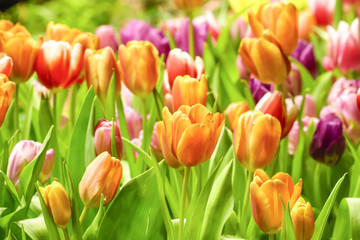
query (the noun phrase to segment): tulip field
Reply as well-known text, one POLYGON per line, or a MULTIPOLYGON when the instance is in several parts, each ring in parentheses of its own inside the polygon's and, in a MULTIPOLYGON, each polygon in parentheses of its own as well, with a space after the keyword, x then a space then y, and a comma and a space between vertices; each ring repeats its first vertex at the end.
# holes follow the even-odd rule
POLYGON ((47 239, 66 240, 125 239, 213 240, 223 239, 332 240, 360 239, 360 1, 354 0, 135 0, 29 0, 0 2, 0 239, 47 239))

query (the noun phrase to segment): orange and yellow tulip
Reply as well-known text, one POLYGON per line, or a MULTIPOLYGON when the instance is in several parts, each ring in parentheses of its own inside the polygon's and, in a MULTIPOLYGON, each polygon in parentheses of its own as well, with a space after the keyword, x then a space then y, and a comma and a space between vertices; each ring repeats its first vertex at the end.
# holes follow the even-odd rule
POLYGON ((122 166, 121 161, 113 157, 107 152, 103 152, 94 159, 88 166, 80 182, 79 187, 79 191, 81 199, 84 204, 85 208, 97 208, 100 206, 101 194, 104 196, 104 206, 111 202, 115 195, 118 189, 122 175, 122 166))
POLYGON ((186 12, 192 12, 202 6, 205 0, 173 0, 173 1, 178 8, 186 12))
POLYGON ((301 194, 302 186, 302 179, 294 186, 293 180, 288 174, 280 172, 275 175, 270 179, 266 173, 261 169, 256 169, 253 180, 250 186, 251 205, 253 217, 256 223, 261 230, 266 233, 271 234, 277 233, 281 230, 283 213, 281 199, 286 207, 288 203, 291 210, 301 194))
POLYGON ((267 29, 272 32, 279 43, 285 55, 290 55, 294 51, 297 46, 298 38, 298 21, 297 10, 294 4, 291 3, 277 2, 262 4, 255 15, 250 9, 248 16, 250 26, 255 37, 260 38, 265 30, 267 29))
POLYGON ((8 56, 4 53, 0 52, 0 73, 6 74, 8 78, 9 77, 11 73, 13 65, 13 63, 12 58, 8 56))
POLYGON ((281 135, 281 127, 279 121, 274 117, 268 114, 265 114, 259 111, 248 111, 240 116, 237 121, 233 139, 233 145, 236 157, 243 166, 251 172, 258 168, 263 168, 271 163, 277 151, 281 135))
POLYGON ((241 102, 236 102, 229 104, 230 105, 226 108, 225 113, 228 118, 231 130, 234 131, 236 126, 237 121, 241 114, 242 114, 250 110, 250 109, 247 103, 243 101, 239 101, 241 102))
POLYGON ((15 83, 11 81, 9 81, 8 77, 4 74, 0 73, 0 127, 1 127, 5 118, 6 113, 10 104, 11 104, 12 97, 15 90, 15 83))
POLYGON ((71 219, 71 207, 69 198, 63 186, 57 181, 53 181, 52 183, 44 188, 40 187, 39 189, 41 193, 44 200, 46 206, 52 216, 53 220, 58 226, 65 229, 71 219))
POLYGON ((306 203, 304 199, 300 197, 295 204, 291 211, 291 217, 296 237, 297 240, 310 240, 313 234, 315 226, 314 221, 314 214, 310 202, 306 203))
POLYGON ((246 38, 242 40, 239 49, 239 53, 244 64, 249 71, 260 81, 267 84, 281 84, 287 77, 291 70, 291 65, 289 60, 282 50, 279 44, 273 34, 269 30, 265 30, 260 38, 246 38))
POLYGON ((124 45, 120 45, 118 50, 120 65, 122 76, 122 80, 128 89, 134 94, 142 98, 144 98, 152 92, 156 85, 159 74, 160 69, 159 68, 160 60, 158 55, 158 51, 152 43, 148 41, 129 41, 126 46, 124 45))
POLYGON ((304 10, 300 12, 299 17, 299 23, 298 21, 299 27, 299 39, 303 39, 309 42, 310 40, 310 35, 313 31, 313 30, 316 25, 316 21, 314 16, 310 10, 304 10))
POLYGON ((182 105, 187 105, 192 106, 198 103, 205 105, 207 96, 207 83, 204 75, 202 75, 200 81, 195 78, 188 76, 179 76, 175 79, 172 90, 172 106, 174 112, 182 105))
POLYGON ((120 94, 121 86, 121 78, 119 67, 115 55, 111 47, 105 47, 105 48, 98 50, 87 49, 84 56, 85 76, 88 87, 93 86, 94 90, 101 101, 105 106, 109 85, 113 74, 115 74, 115 87, 116 85, 115 94, 117 98, 120 94))
POLYGON ((182 165, 186 165, 188 167, 199 165, 209 159, 213 152, 218 140, 225 119, 223 114, 217 113, 214 114, 210 113, 206 107, 200 104, 197 104, 191 107, 186 105, 182 106, 172 115, 167 107, 164 107, 162 115, 163 115, 163 121, 157 123, 157 129, 161 147, 166 163, 171 167, 176 168, 182 165))
POLYGON ((14 24, 11 21, 3 19, 1 20, 0 21, 0 31, 9 31, 12 27, 13 29, 14 24))

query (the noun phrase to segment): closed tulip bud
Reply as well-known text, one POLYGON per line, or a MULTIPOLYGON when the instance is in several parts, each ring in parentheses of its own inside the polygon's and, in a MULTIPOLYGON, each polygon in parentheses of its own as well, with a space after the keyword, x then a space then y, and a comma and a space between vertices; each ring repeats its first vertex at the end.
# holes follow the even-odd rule
POLYGON ((86 49, 84 56, 85 76, 88 87, 93 86, 96 93, 103 105, 105 106, 108 92, 109 85, 112 78, 113 74, 115 74, 115 95, 116 99, 120 94, 121 88, 121 78, 119 67, 115 55, 113 51, 110 47, 106 47, 99 50, 86 49))
POLYGON ((154 46, 154 45, 147 41, 129 41, 126 46, 121 45, 118 50, 120 63, 120 67, 122 75, 122 79, 127 88, 134 94, 142 98, 144 98, 152 92, 156 85, 159 73, 159 64, 160 62, 157 49, 154 46))
POLYGON ((274 90, 274 84, 267 84, 263 83, 255 78, 251 76, 249 81, 248 86, 254 99, 255 103, 258 103, 260 100, 266 93, 275 91, 274 90))
MULTIPOLYGON (((9 157, 7 172, 8 177, 13 183, 16 188, 20 187, 19 186, 19 177, 21 173, 25 166, 25 161, 29 163, 34 160, 34 159, 38 154, 42 146, 42 144, 38 142, 35 142, 31 140, 22 140, 17 143, 13 149, 9 157)), ((45 184, 49 178, 51 174, 53 168, 54 160, 54 149, 49 149, 46 153, 42 168, 40 173, 39 180, 41 184, 45 184)))
POLYGON ((281 48, 285 55, 290 55, 295 49, 297 45, 298 37, 298 20, 297 11, 295 5, 291 3, 277 2, 268 3, 261 5, 256 14, 250 10, 248 15, 249 19, 249 23, 251 27, 253 35, 258 38, 262 36, 263 32, 267 29, 272 32, 279 43, 281 48))
POLYGON ((10 81, 9 81, 8 77, 4 74, 0 73, 0 127, 1 127, 5 118, 6 113, 11 103, 13 94, 15 90, 15 83, 10 81))
POLYGON ((130 139, 138 138, 141 130, 143 129, 142 124, 142 116, 131 107, 130 106, 126 106, 124 109, 125 116, 128 129, 130 137, 130 139))
POLYGON ((0 53, 0 73, 4 74, 8 77, 9 77, 12 70, 13 64, 12 58, 8 56, 4 53, 0 53))
POLYGON ((241 57, 244 64, 251 73, 260 81, 267 84, 281 84, 287 77, 290 72, 291 68, 290 62, 286 56, 281 49, 279 44, 270 31, 266 30, 262 36, 258 39, 254 38, 246 38, 242 40, 239 49, 239 53, 241 57))
POLYGON ((71 219, 71 207, 69 198, 63 186, 57 181, 53 181, 52 183, 44 188, 40 187, 39 189, 41 193, 44 200, 46 206, 52 217, 54 221, 58 226, 62 228, 66 228, 71 219))
POLYGON ((79 191, 81 199, 85 207, 90 208, 97 208, 100 206, 101 194, 103 195, 104 199, 104 206, 111 202, 115 195, 118 189, 122 175, 122 166, 120 160, 113 157, 107 152, 103 152, 94 159, 88 166, 80 182, 79 187, 79 191))
POLYGON ((251 172, 258 168, 263 168, 270 164, 275 156, 279 143, 281 135, 281 127, 279 121, 274 117, 268 114, 264 114, 259 111, 248 111, 240 116, 237 121, 233 139, 233 145, 236 157, 243 166, 251 172))
POLYGON ((214 150, 221 132, 224 121, 224 115, 219 113, 211 114, 206 107, 200 104, 197 104, 191 107, 184 105, 182 106, 172 115, 166 106, 164 107, 162 115, 163 115, 163 121, 157 123, 157 130, 163 155, 167 164, 175 169, 182 164, 189 167, 198 165, 209 159, 214 150))
POLYGON ((310 154, 315 160, 330 166, 334 166, 338 161, 343 153, 345 149, 345 139, 343 135, 343 130, 341 121, 337 115, 333 113, 328 113, 325 117, 320 119, 316 129, 312 140, 310 146, 310 154))
POLYGON ((266 173, 261 169, 257 169, 254 174, 254 178, 250 186, 251 205, 253 217, 256 223, 261 230, 266 233, 271 234, 277 233, 281 230, 283 213, 281 198, 286 208, 289 202, 290 211, 292 210, 294 205, 301 195, 302 185, 302 178, 295 186, 290 175, 281 172, 276 174, 270 179, 266 173))
POLYGON ((314 214, 310 202, 306 203, 304 199, 300 197, 295 204, 292 210, 291 211, 291 217, 296 237, 297 240, 310 240, 313 234, 315 226, 314 219, 314 214))
MULTIPOLYGON (((111 141, 112 125, 113 123, 104 119, 100 119, 97 124, 95 128, 95 135, 94 137, 96 154, 98 155, 105 151, 110 152, 111 152, 111 141)), ((119 125, 116 121, 114 128, 115 137, 116 151, 119 158, 121 159, 122 151, 123 146, 122 145, 121 135, 120 132, 119 125)))
MULTIPOLYGON (((71 33, 72 31, 67 25, 63 24, 56 24, 52 21, 50 21, 47 25, 45 33, 45 41, 55 40, 56 41, 67 41, 67 42, 71 43, 72 39, 69 39, 69 35, 73 35, 71 33)), ((81 30, 77 31, 80 32, 80 31, 81 30)))
POLYGON ((308 3, 310 11, 311 11, 315 18, 317 25, 324 26, 331 25, 333 21, 333 18, 336 4, 336 0, 308 0, 308 3))
POLYGON ((205 105, 207 96, 207 83, 204 75, 203 74, 199 82, 197 79, 186 76, 183 77, 179 76, 175 79, 172 91, 172 103, 173 111, 175 111, 182 105, 187 105, 192 106, 198 103, 205 105))
POLYGON ((71 86, 77 79, 80 73, 82 68, 83 58, 83 52, 81 44, 75 44, 73 48, 68 42, 58 42, 51 40, 42 44, 39 53, 38 57, 35 64, 35 68, 38 75, 39 79, 44 86, 51 90, 53 89, 58 90, 67 88, 71 86))
POLYGON ((186 12, 192 12, 202 6, 204 2, 204 0, 173 0, 173 1, 178 8, 186 12))
POLYGON ((234 131, 236 126, 237 121, 240 115, 246 112, 250 109, 247 103, 242 101, 238 102, 237 102, 229 104, 230 105, 226 108, 225 113, 228 118, 230 126, 232 131, 234 131))
POLYGON ((109 25, 102 25, 97 28, 95 34, 99 39, 100 43, 100 48, 104 48, 107 46, 111 47, 114 50, 112 51, 117 51, 119 45, 119 41, 117 39, 113 26, 109 25))
POLYGON ((13 29, 14 24, 11 21, 3 19, 1 20, 0 21, 0 31, 9 31, 12 27, 13 29))

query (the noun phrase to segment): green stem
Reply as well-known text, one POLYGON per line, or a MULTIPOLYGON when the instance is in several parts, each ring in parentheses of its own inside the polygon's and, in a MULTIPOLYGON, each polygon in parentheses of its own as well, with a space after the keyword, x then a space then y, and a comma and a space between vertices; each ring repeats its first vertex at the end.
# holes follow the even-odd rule
POLYGON ((155 88, 153 91, 153 95, 157 111, 158 115, 158 119, 159 121, 162 120, 162 115, 161 108, 158 101, 157 96, 155 88))
POLYGON ((189 14, 189 53, 192 58, 195 59, 194 41, 194 35, 193 22, 192 24, 193 18, 193 14, 191 11, 189 14))
POLYGON ((75 125, 75 114, 77 98, 78 88, 79 88, 77 84, 74 84, 71 91, 70 102, 70 110, 69 114, 70 122, 73 128, 75 125))
POLYGON ((86 205, 83 209, 79 219, 80 224, 82 224, 83 223, 87 213, 89 209, 88 207, 87 209, 86 205))
POLYGON ((184 225, 184 214, 185 202, 187 195, 188 190, 187 190, 189 174, 190 172, 190 167, 185 167, 185 171, 183 181, 182 191, 180 207, 180 216, 179 223, 178 236, 178 240, 182 240, 183 229, 184 225))
MULTIPOLYGON (((141 145, 141 149, 148 153, 148 147, 146 142, 147 136, 148 138, 147 121, 147 117, 146 104, 145 99, 141 99, 142 107, 141 111, 142 113, 142 117, 143 133, 143 137, 141 145)), ((139 169, 139 173, 142 173, 145 169, 145 162, 140 155, 138 158, 139 169)))
POLYGON ((18 84, 20 83, 16 84, 15 91, 15 104, 14 109, 15 107, 14 112, 14 122, 15 130, 18 130, 19 128, 19 88, 20 84, 18 84))
POLYGON ((269 234, 269 240, 274 240, 275 239, 275 235, 273 234, 269 234))
POLYGON ((248 174, 246 185, 245 193, 243 201, 242 211, 240 216, 241 216, 240 223, 241 223, 240 227, 242 235, 245 236, 246 234, 246 229, 248 225, 248 210, 250 187, 251 182, 253 174, 253 171, 249 171, 248 174))
POLYGON ((57 93, 54 93, 53 96, 53 114, 54 128, 55 133, 57 129, 57 93))
POLYGON ((65 229, 62 229, 65 237, 65 240, 70 240, 69 234, 67 228, 63 228, 65 229))

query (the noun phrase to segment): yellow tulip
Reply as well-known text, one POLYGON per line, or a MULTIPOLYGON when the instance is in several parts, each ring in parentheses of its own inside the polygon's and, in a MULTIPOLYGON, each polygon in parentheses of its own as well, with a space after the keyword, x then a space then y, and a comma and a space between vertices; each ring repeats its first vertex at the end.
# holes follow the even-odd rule
POLYGON ((296 237, 297 240, 310 240, 313 234, 315 226, 314 221, 314 214, 310 202, 306 203, 304 199, 300 197, 295 204, 292 210, 291 211, 291 217, 296 237))
POLYGON ((173 0, 173 1, 178 8, 186 12, 191 12, 197 9, 202 6, 205 1, 206 0, 173 0))

